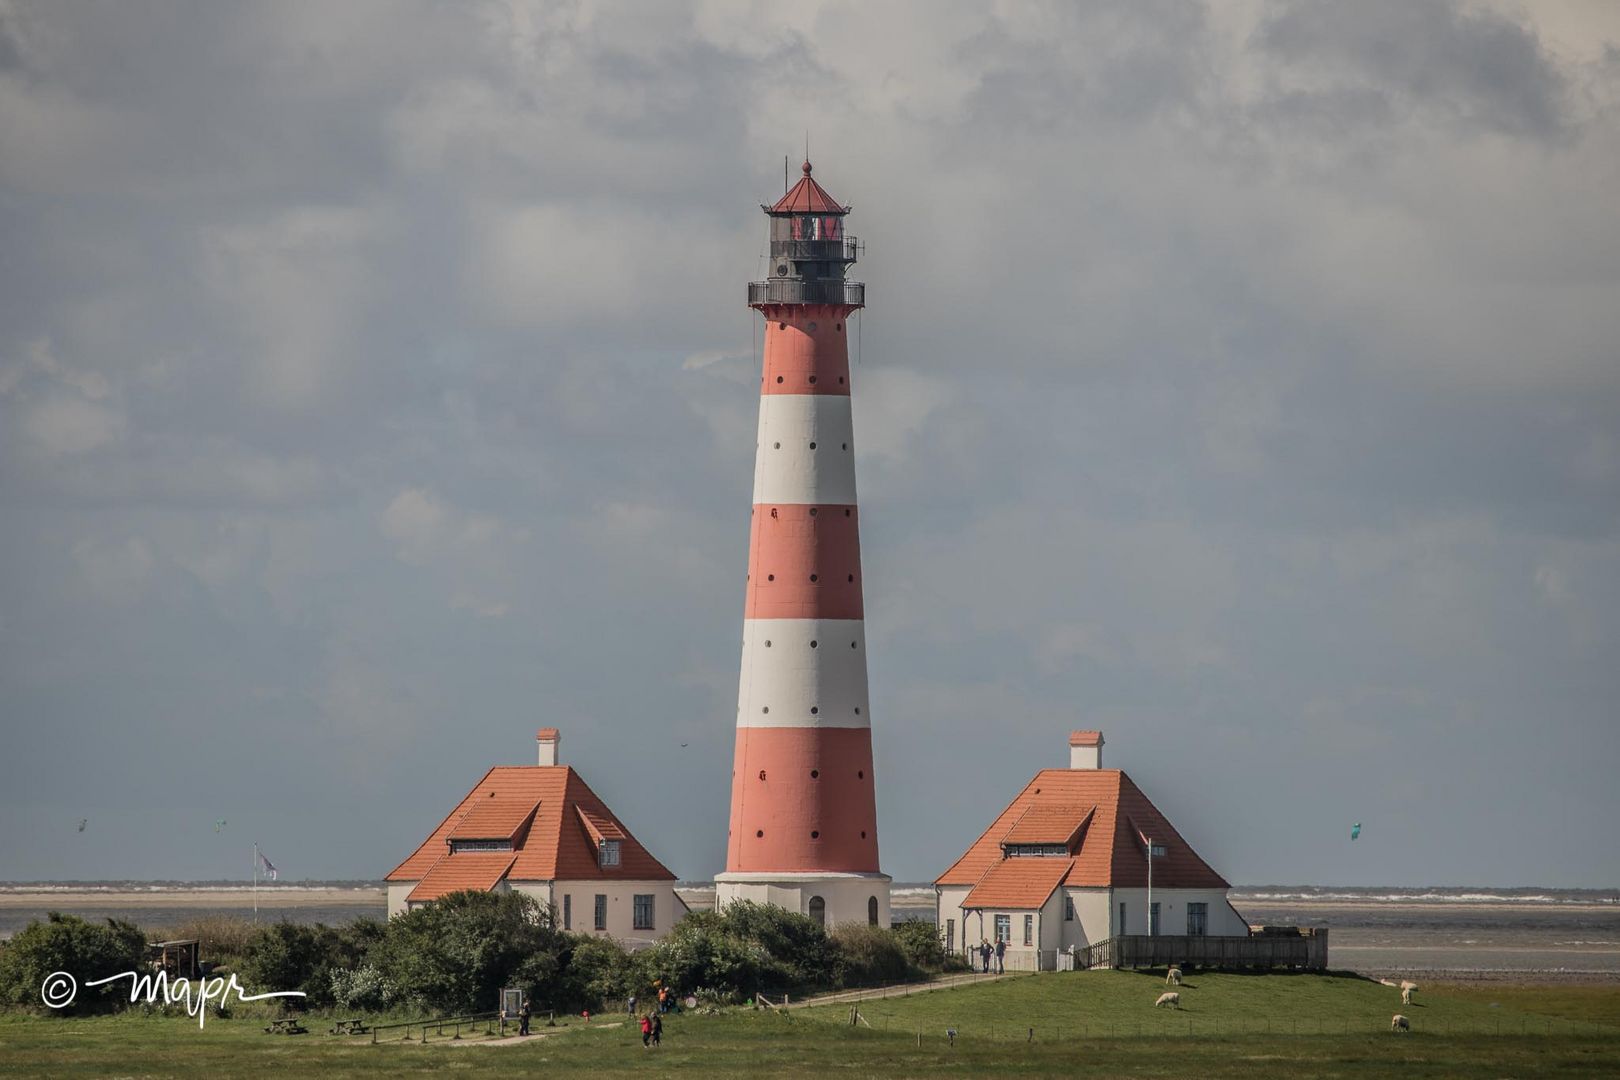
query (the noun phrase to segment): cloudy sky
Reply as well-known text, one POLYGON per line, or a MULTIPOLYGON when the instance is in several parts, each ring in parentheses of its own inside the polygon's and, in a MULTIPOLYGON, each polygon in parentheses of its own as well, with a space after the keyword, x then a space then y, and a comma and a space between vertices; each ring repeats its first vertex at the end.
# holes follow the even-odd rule
POLYGON ((531 763, 535 727, 560 726, 563 755, 679 875, 704 878, 723 868, 759 361, 743 283, 762 273, 763 215, 805 146, 867 245, 855 389, 882 853, 897 880, 937 875, 1039 767, 1065 764, 1067 731, 1090 726, 1203 854, 1234 882, 1620 885, 1620 165, 1620 7, 1598 0, 1021 3, 0 3, 0 878, 245 877, 256 839, 290 878, 379 877, 405 856, 491 763, 531 763))

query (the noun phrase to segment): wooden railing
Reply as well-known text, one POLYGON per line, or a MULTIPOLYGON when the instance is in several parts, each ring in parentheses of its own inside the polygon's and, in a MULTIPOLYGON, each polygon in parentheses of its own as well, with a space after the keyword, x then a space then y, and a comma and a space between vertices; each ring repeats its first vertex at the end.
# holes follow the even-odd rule
POLYGON ((1301 928, 1295 933, 1240 936, 1171 936, 1123 935, 1095 943, 1076 953, 1077 966, 1085 968, 1146 968, 1190 965, 1202 968, 1285 968, 1326 971, 1328 964, 1328 931, 1324 928, 1301 928))

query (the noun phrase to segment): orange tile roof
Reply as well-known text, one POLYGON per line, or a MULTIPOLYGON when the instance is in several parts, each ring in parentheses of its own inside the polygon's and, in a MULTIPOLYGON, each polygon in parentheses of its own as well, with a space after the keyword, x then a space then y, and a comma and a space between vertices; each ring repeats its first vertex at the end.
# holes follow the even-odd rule
POLYGON ((1136 832, 1144 831, 1166 847, 1166 855, 1154 859, 1154 885, 1169 888, 1228 888, 1228 883, 1197 855, 1162 814, 1123 771, 1114 769, 1048 769, 1040 771, 957 861, 936 880, 936 885, 976 885, 1002 858, 1001 845, 1023 815, 1033 807, 1096 805, 1090 822, 1083 835, 1064 883, 1073 887, 1143 887, 1147 879, 1146 857, 1136 832))
POLYGON ((1000 841, 1004 844, 1055 844, 1072 845, 1083 827, 1088 823, 1095 812, 1097 806, 1085 807, 1036 801, 1030 804, 1000 841))
POLYGON ((1101 746, 1103 741, 1101 731, 1072 731, 1069 740, 1069 746, 1101 746))
POLYGON ((528 826, 539 806, 538 801, 521 798, 501 798, 492 790, 485 798, 478 800, 456 821, 449 835, 452 840, 488 840, 493 839, 513 841, 515 846, 518 833, 528 826))
POLYGON ((583 807, 576 807, 579 819, 593 843, 600 844, 605 840, 623 840, 626 835, 613 821, 591 812, 583 807))
POLYGON ((421 901, 436 900, 449 893, 464 890, 487 890, 494 887, 506 876, 516 857, 512 852, 462 852, 442 855, 407 897, 407 901, 421 901))
POLYGON ((1037 909, 1042 907, 1072 868, 1073 860, 1054 857, 1016 857, 1002 860, 991 867, 962 902, 963 909, 1037 909))
POLYGON ((559 729, 555 727, 546 727, 537 730, 537 741, 557 741, 559 738, 559 729))
MULTIPOLYGON (((570 766, 498 766, 491 769, 414 852, 386 876, 389 881, 422 880, 448 851, 448 842, 463 814, 485 800, 496 802, 507 800, 539 805, 526 834, 514 841, 515 859, 505 877, 513 881, 586 880, 675 880, 675 876, 644 847, 570 766), (582 809, 622 832, 620 863, 617 867, 599 868, 594 843, 580 824, 582 809)), ((484 853, 460 852, 455 859, 484 853)))

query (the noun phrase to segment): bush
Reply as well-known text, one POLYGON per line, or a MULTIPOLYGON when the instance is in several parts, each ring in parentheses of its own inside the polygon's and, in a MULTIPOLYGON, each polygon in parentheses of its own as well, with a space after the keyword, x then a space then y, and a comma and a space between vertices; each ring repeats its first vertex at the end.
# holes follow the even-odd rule
POLYGON ((438 1013, 486 1012, 498 1006, 498 990, 512 985, 525 989, 536 1004, 559 1008, 558 997, 568 989, 558 977, 565 970, 573 944, 569 936, 553 928, 550 911, 525 893, 456 892, 390 920, 383 934, 367 953, 398 999, 438 1013))
POLYGON ((908 957, 896 932, 886 928, 850 922, 836 927, 830 936, 836 952, 835 967, 836 982, 842 986, 867 986, 880 983, 899 982, 918 977, 922 972, 908 957))
POLYGON ((78 994, 71 1005, 56 1011, 67 1014, 112 1007, 120 999, 127 1003, 131 988, 128 980, 119 980, 102 987, 88 988, 84 984, 127 971, 147 973, 145 935, 135 924, 109 918, 102 927, 78 917, 52 912, 45 921, 35 920, 12 938, 0 955, 0 995, 7 1004, 43 1007, 41 992, 47 976, 64 971, 78 982, 78 994))
POLYGON ((343 927, 297 924, 284 921, 263 928, 247 943, 240 966, 248 992, 299 991, 306 995, 301 1001, 305 1007, 334 1004, 334 974, 354 968, 364 962, 371 948, 386 932, 382 923, 372 919, 362 919, 343 927))
POLYGON ((329 996, 335 1005, 345 1010, 378 1012, 387 1009, 393 1002, 396 995, 393 987, 377 968, 369 964, 363 964, 351 969, 338 969, 331 972, 329 996))
POLYGON ((751 994, 767 974, 776 972, 771 955, 761 944, 740 939, 731 930, 724 916, 711 912, 692 912, 682 919, 667 936, 638 957, 647 975, 638 980, 638 984, 658 977, 681 994, 709 990, 726 999, 738 999, 744 989, 751 994))
POLYGON ((930 971, 940 970, 944 966, 945 956, 942 935, 934 923, 922 920, 906 920, 897 925, 893 932, 902 951, 910 963, 919 968, 930 971))
MULTIPOLYGON (((803 988, 832 984, 835 979, 834 950, 825 930, 810 917, 772 905, 741 901, 728 905, 720 917, 725 933, 741 942, 758 947, 764 954, 759 975, 763 982, 780 987, 803 988)), ((744 990, 755 989, 745 984, 733 984, 744 990)))

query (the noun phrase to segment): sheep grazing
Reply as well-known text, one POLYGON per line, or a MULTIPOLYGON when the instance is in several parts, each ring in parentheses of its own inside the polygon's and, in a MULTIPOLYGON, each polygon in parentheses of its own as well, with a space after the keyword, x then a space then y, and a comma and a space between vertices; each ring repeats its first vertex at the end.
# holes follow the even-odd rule
POLYGON ((1167 972, 1166 981, 1166 985, 1180 985, 1182 980, 1182 975, 1181 970, 1177 967, 1170 967, 1167 972))
POLYGON ((1410 1031, 1410 1021, 1405 1015, 1399 1014, 1392 1015, 1391 1028, 1392 1032, 1410 1031))
POLYGON ((1169 1007, 1175 1009, 1179 1009, 1179 993, 1175 992, 1167 992, 1160 995, 1156 1001, 1154 1007, 1169 1007))
POLYGON ((1410 1006, 1412 1003, 1412 989, 1404 986, 1401 990, 1401 999, 1403 1006, 1410 1006))

